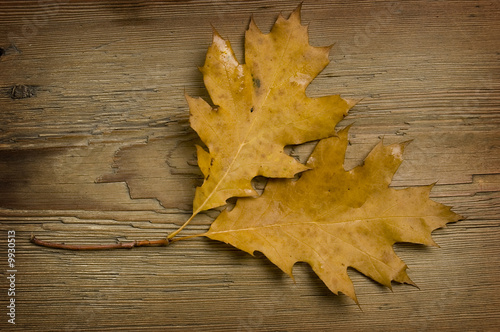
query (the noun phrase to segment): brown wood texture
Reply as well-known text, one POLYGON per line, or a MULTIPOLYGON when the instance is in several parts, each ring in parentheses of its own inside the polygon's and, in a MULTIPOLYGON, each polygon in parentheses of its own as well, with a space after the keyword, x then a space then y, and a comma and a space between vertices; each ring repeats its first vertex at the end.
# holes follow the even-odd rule
MULTIPOLYGON (((413 140, 405 152, 406 159, 394 178, 393 186, 400 187, 437 183, 431 195, 434 200, 450 205, 467 219, 433 232, 440 249, 408 244, 396 244, 396 251, 410 267, 409 274, 419 287, 395 284, 392 291, 351 270, 361 308, 344 295, 332 295, 304 262, 294 266, 294 281, 260 255, 255 258, 222 243, 201 238, 174 243, 171 247, 91 252, 62 251, 34 246, 28 241, 32 233, 43 239, 73 243, 111 243, 116 240, 159 239, 176 229, 189 217, 195 186, 201 183, 193 145, 200 141, 189 127, 185 92, 208 99, 199 70, 211 40, 212 26, 230 41, 243 62, 243 39, 251 14, 264 32, 268 32, 280 11, 287 17, 299 1, 59 1, 0 1, 0 329, 50 331, 109 330, 284 331, 343 330, 352 331, 435 331, 439 330, 494 331, 500 327, 500 153, 500 1, 303 1, 302 21, 309 25, 310 41, 315 46, 333 45, 330 64, 307 90, 310 96, 334 94, 363 99, 338 127, 353 123, 345 167, 358 164, 382 136, 386 142, 413 140), (16 231, 15 325, 8 323, 8 230, 16 231)), ((185 231, 185 235, 204 232, 218 212, 211 211, 196 218, 185 231)), ((310 146, 294 148, 292 152, 303 157, 310 146)))

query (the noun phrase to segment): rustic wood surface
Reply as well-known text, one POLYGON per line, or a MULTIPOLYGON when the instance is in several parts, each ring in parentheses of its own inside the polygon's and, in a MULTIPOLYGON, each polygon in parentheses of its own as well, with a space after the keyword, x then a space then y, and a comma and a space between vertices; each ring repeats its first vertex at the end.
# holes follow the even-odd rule
MULTIPOLYGON (((392 291, 351 270, 361 308, 345 296, 332 295, 304 262, 294 266, 295 282, 260 255, 254 258, 227 245, 201 238, 179 242, 167 248, 141 248, 103 252, 76 252, 36 247, 29 242, 31 232, 42 239, 72 243, 111 243, 118 240, 159 239, 176 229, 189 217, 195 186, 201 182, 195 156, 196 135, 189 127, 187 106, 183 93, 208 98, 197 66, 202 66, 213 28, 230 41, 242 60, 243 38, 252 13, 262 31, 268 31, 281 11, 287 17, 299 1, 60 1, 0 1, 0 328, 23 331, 136 330, 274 330, 279 331, 348 330, 413 331, 436 330, 493 331, 500 327, 500 133, 500 1, 304 1, 302 9, 302 21, 309 26, 311 44, 318 46, 333 44, 330 64, 307 90, 311 96, 341 93, 345 97, 363 99, 338 127, 352 123, 346 167, 357 165, 382 136, 387 143, 413 139, 405 153, 406 160, 396 175, 392 185, 400 187, 437 183, 431 194, 434 200, 449 205, 468 219, 433 232, 440 249, 408 244, 395 245, 397 252, 410 267, 410 275, 420 288, 395 284, 392 291), (15 268, 15 326, 8 323, 7 231, 15 230, 16 249, 15 268)), ((211 211, 196 218, 183 234, 204 232, 218 212, 211 211)), ((303 158, 311 145, 291 150, 303 158)))

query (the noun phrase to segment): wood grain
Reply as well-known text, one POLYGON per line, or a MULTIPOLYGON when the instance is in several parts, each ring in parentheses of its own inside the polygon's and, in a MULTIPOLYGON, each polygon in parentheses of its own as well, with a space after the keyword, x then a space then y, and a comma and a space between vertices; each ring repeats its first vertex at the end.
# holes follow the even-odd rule
MULTIPOLYGON (((214 25, 221 35, 230 39, 238 57, 242 60, 244 32, 252 14, 262 31, 268 31, 281 11, 286 17, 299 3, 295 1, 0 1, 0 295, 0 328, 43 331, 116 330, 283 330, 415 331, 432 330, 495 331, 500 325, 500 152, 500 3, 493 1, 304 1, 302 21, 309 26, 311 44, 318 46, 333 44, 331 63, 307 90, 311 96, 339 93, 348 98, 363 98, 339 127, 353 123, 345 167, 356 166, 381 137, 386 142, 413 140, 405 152, 405 159, 392 184, 401 187, 437 183, 431 194, 434 200, 450 205, 467 219, 433 233, 439 249, 399 243, 395 250, 410 266, 410 275, 420 288, 394 284, 393 292, 350 270, 362 310, 345 296, 332 295, 306 264, 296 264, 294 282, 259 254, 256 259, 224 244, 201 238, 179 242, 167 248, 140 248, 107 252, 71 252, 35 247, 29 241, 31 232, 46 240, 80 243, 108 243, 116 240, 157 239, 176 229, 189 217, 194 189, 201 182, 195 156, 196 134, 190 129, 184 93, 209 99, 196 66, 202 66, 214 25), (7 323, 7 230, 16 231, 16 326, 7 323)), ((204 232, 217 213, 212 211, 196 218, 184 234, 204 232)), ((291 150, 302 159, 311 148, 311 144, 291 150)))

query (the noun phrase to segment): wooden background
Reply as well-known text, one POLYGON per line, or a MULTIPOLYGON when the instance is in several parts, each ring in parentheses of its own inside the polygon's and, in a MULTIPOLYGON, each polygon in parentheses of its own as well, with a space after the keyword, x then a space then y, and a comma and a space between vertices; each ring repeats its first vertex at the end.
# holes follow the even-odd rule
MULTIPOLYGON (((302 21, 309 26, 311 44, 318 46, 334 44, 330 64, 307 90, 310 97, 338 93, 349 98, 364 98, 338 127, 353 123, 346 163, 348 169, 361 161, 382 136, 388 142, 414 139, 404 154, 406 158, 392 184, 398 188, 438 182, 432 192, 432 199, 450 205, 467 219, 433 232, 440 249, 407 244, 394 246, 410 268, 410 275, 420 288, 396 284, 392 292, 354 271, 350 271, 362 309, 345 296, 332 295, 306 264, 300 263, 294 267, 295 283, 259 254, 256 259, 223 243, 200 238, 177 243, 167 248, 142 248, 104 252, 72 252, 37 247, 28 242, 32 232, 42 239, 72 243, 111 243, 118 239, 159 239, 188 219, 195 186, 201 183, 195 156, 196 134, 190 129, 184 92, 208 99, 199 70, 211 40, 212 24, 231 43, 242 60, 244 32, 252 14, 261 30, 268 32, 280 12, 287 17, 299 1, 57 1, 0 1, 0 329, 50 331, 107 330, 185 330, 300 331, 327 330, 434 331, 438 330, 491 331, 500 328, 500 153, 500 1, 303 1, 302 21), (7 230, 16 231, 16 326, 7 323, 7 230)), ((206 230, 217 211, 198 216, 183 234, 194 234, 206 230)), ((308 147, 292 149, 302 157, 308 147)))

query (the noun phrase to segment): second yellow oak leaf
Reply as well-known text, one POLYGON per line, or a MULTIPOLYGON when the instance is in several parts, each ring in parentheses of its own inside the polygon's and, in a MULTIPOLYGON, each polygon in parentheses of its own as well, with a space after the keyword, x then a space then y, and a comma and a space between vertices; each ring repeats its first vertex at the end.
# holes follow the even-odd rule
POLYGON ((307 86, 329 62, 328 58, 330 47, 314 47, 309 45, 307 27, 300 25, 300 6, 286 19, 280 16, 269 34, 263 34, 252 20, 245 36, 245 64, 239 64, 229 43, 214 31, 213 41, 207 53, 205 63, 201 69, 206 87, 215 106, 210 105, 202 99, 187 97, 190 110, 190 124, 208 148, 208 152, 198 146, 198 163, 205 177, 203 185, 197 188, 193 205, 194 213, 224 205, 229 197, 255 196, 257 192, 252 188, 251 180, 258 175, 275 178, 290 178, 308 168, 283 152, 284 145, 298 144, 335 135, 335 126, 342 119, 353 104, 336 95, 314 98, 307 97, 305 91, 307 86))
POLYGON ((205 235, 210 238, 228 243, 251 254, 259 250, 282 270, 291 276, 293 265, 299 261, 307 262, 333 293, 342 292, 357 301, 353 285, 346 271, 351 267, 382 284, 391 288, 391 281, 413 284, 406 272, 407 266, 394 252, 393 244, 397 242, 409 242, 436 246, 430 235, 432 231, 461 218, 448 207, 428 199, 432 186, 410 188, 398 190, 389 187, 392 177, 402 161, 404 143, 386 146, 380 143, 370 152, 363 165, 346 172, 343 167, 344 155, 347 144, 347 129, 343 129, 338 136, 322 140, 316 147, 307 164, 312 170, 304 172, 299 180, 285 179, 270 179, 261 197, 239 199, 234 209, 222 212, 205 235))

